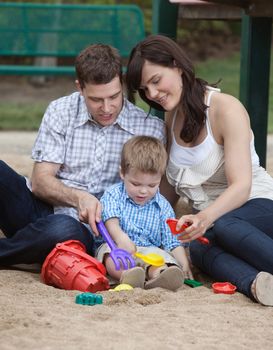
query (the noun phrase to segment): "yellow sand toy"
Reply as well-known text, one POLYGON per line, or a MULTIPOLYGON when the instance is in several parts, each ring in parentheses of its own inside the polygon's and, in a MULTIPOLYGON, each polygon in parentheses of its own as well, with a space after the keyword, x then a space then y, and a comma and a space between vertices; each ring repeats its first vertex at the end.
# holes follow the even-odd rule
POLYGON ((138 258, 139 258, 144 261, 144 262, 154 266, 160 266, 164 265, 165 262, 163 257, 161 255, 154 253, 142 254, 138 252, 134 253, 134 255, 138 258))
POLYGON ((127 284, 121 284, 117 285, 114 289, 109 290, 112 291, 126 291, 133 290, 133 287, 131 285, 127 284))

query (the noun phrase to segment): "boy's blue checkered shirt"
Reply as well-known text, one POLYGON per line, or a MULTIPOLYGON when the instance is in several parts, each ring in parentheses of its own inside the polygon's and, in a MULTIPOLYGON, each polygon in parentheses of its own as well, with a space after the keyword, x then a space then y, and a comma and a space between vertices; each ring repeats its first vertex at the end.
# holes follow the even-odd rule
POLYGON ((107 189, 101 199, 102 206, 103 206, 102 218, 104 221, 114 217, 118 218, 121 228, 137 246, 154 246, 159 247, 167 251, 170 251, 181 245, 180 241, 172 234, 169 227, 166 222, 166 218, 174 218, 175 214, 170 204, 158 191, 154 197, 146 204, 141 206, 128 197, 123 181, 107 189))

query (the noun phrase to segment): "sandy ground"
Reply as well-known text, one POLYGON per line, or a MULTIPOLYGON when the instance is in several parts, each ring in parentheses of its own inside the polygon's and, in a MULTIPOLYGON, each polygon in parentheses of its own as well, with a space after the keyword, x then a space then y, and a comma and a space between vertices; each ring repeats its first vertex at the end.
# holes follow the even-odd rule
MULTIPOLYGON (((18 266, 10 269, 0 268, 0 350, 37 350, 58 350, 62 348, 69 350, 94 349, 147 349, 151 350, 176 349, 236 350, 245 349, 273 349, 273 308, 266 308, 254 303, 239 293, 228 295, 213 293, 210 279, 196 271, 195 278, 204 283, 202 287, 192 288, 185 285, 176 292, 169 292, 158 288, 150 291, 141 290, 137 288, 132 291, 122 292, 103 292, 103 305, 83 306, 75 303, 75 296, 81 292, 75 291, 67 291, 47 286, 41 282, 39 266, 18 266)), ((0 158, 6 161, 19 172, 25 175, 30 175, 32 162, 29 155, 36 133, 0 132, 0 158)), ((273 148, 273 136, 268 139, 268 170, 273 174, 272 152, 273 148)))

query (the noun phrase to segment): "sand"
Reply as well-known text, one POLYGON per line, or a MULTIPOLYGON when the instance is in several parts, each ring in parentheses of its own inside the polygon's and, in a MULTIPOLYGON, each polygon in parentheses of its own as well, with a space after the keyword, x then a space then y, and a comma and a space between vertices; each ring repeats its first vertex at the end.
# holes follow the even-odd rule
MULTIPOLYGON (((241 349, 273 349, 273 308, 264 307, 253 302, 238 292, 232 295, 216 294, 212 291, 211 285, 212 281, 206 276, 195 270, 195 278, 203 283, 202 287, 192 288, 185 285, 176 292, 170 292, 159 288, 147 291, 136 288, 132 291, 114 292, 109 291, 100 293, 103 297, 103 305, 87 306, 75 304, 75 296, 82 292, 61 290, 44 284, 40 278, 40 269, 39 265, 21 266, 10 268, 0 268, 0 350, 64 349, 68 350, 95 349, 146 349, 150 350, 177 349, 185 350, 192 349, 222 350, 241 349)), ((27 175, 31 173, 31 161, 28 155, 36 133, 14 133, 0 133, 0 147, 1 157, 21 173, 27 175)))

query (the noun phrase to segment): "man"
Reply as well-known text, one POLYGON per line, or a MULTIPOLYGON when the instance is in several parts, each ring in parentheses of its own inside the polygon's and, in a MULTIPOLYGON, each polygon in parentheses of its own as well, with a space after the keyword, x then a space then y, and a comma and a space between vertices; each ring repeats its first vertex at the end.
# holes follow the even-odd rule
POLYGON ((121 59, 116 49, 106 45, 90 45, 76 57, 77 92, 51 102, 44 115, 31 156, 35 160, 31 181, 17 174, 3 162, 0 162, 0 228, 7 237, 0 240, 0 264, 9 265, 23 263, 42 263, 48 254, 58 242, 74 239, 81 241, 86 247, 89 254, 94 254, 93 233, 98 234, 95 223, 101 219, 101 206, 99 199, 107 187, 119 181, 119 167, 120 155, 123 144, 134 135, 151 135, 165 141, 165 127, 163 121, 150 116, 124 98, 122 88, 122 68, 121 59))

